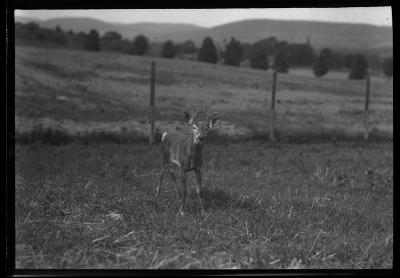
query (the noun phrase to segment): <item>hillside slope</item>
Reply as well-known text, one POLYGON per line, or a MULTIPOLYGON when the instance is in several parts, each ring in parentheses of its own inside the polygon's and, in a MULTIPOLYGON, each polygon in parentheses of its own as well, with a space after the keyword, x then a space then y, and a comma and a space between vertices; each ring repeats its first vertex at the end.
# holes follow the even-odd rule
MULTIPOLYGON (((44 49, 17 46, 15 53, 15 105, 16 129, 20 130, 40 122, 58 124, 74 131, 86 131, 99 128, 118 130, 122 127, 146 134, 148 130, 149 75, 151 62, 156 61, 156 127, 161 130, 182 121, 182 109, 192 109, 204 111, 218 111, 221 115, 221 125, 217 128, 224 134, 250 136, 255 132, 268 133, 270 97, 270 89, 272 85, 272 72, 210 64, 197 62, 105 53, 98 53, 79 51, 44 49)), ((281 136, 310 138, 310 133, 317 134, 344 132, 354 134, 362 130, 362 116, 365 94, 365 81, 346 80, 348 75, 330 72, 322 78, 315 78, 312 74, 300 75, 293 71, 288 74, 279 74, 277 88, 277 126, 281 136)), ((371 95, 370 114, 371 128, 381 134, 393 132, 393 81, 374 76, 371 81, 371 95)))

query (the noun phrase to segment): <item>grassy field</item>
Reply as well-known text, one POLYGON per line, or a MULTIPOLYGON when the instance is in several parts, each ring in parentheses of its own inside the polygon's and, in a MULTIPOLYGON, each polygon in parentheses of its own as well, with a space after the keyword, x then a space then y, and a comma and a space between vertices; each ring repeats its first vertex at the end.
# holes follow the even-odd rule
POLYGON ((202 194, 207 214, 201 216, 192 176, 188 177, 191 191, 186 215, 176 216, 179 206, 172 180, 166 177, 159 201, 154 198, 161 163, 159 145, 150 146, 144 141, 147 130, 148 81, 150 58, 87 52, 16 47, 15 115, 16 119, 15 186, 16 268, 23 268, 342 268, 393 268, 393 83, 377 77, 372 79, 371 107, 372 141, 359 140, 362 116, 364 82, 341 79, 339 74, 318 79, 302 74, 279 75, 277 99, 278 143, 266 142, 271 72, 266 72, 184 61, 157 59, 157 88, 158 130, 183 124, 181 113, 186 107, 220 112, 222 123, 204 149, 204 188, 202 194))
MULTIPOLYGON (((152 58, 103 53, 16 47, 15 103, 16 127, 18 133, 28 130, 39 124, 67 129, 71 133, 91 130, 112 131, 124 130, 147 134, 148 130, 149 76, 152 58)), ((183 108, 191 108, 206 111, 220 111, 222 121, 218 131, 226 134, 250 137, 268 132, 270 97, 272 73, 244 68, 240 68, 178 60, 156 59, 157 71, 156 99, 157 113, 156 127, 161 131, 172 124, 178 124, 182 119, 183 108)), ((328 134, 343 134, 357 137, 362 131, 362 120, 364 104, 365 81, 347 80, 345 76, 333 72, 320 79, 304 74, 305 71, 294 70, 293 74, 278 75, 277 96, 277 130, 283 140, 287 137, 305 137, 309 140, 316 137, 328 134)), ((393 137, 393 83, 386 79, 377 77, 371 80, 370 122, 372 133, 381 137, 393 137)))

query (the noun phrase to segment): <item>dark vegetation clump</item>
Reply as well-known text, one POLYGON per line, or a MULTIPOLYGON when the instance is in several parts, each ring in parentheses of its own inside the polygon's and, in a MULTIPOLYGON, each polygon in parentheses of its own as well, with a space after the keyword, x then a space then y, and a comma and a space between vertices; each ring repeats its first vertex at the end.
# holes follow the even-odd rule
POLYGON ((224 64, 234 66, 239 66, 242 60, 243 56, 243 47, 240 41, 236 40, 232 37, 230 41, 227 45, 224 54, 224 64))
POLYGON ((387 58, 384 63, 383 71, 386 76, 388 77, 392 77, 393 75, 393 58, 387 58))
MULTIPOLYGON (((221 57, 226 65, 239 66, 243 62, 249 63, 252 68, 267 70, 272 62, 278 72, 285 73, 292 67, 303 67, 312 68, 316 76, 323 76, 327 69, 342 70, 352 70, 351 79, 360 79, 362 75, 363 61, 360 62, 359 55, 345 50, 332 50, 330 54, 329 63, 324 59, 314 58, 314 50, 308 37, 306 43, 289 43, 285 41, 279 41, 274 37, 265 38, 253 43, 241 43, 233 37, 224 50, 218 50, 211 37, 204 38, 202 46, 198 50, 193 42, 189 40, 179 44, 170 40, 165 43, 150 41, 145 35, 141 34, 133 38, 124 38, 118 32, 110 30, 101 35, 94 29, 87 33, 70 30, 64 30, 58 26, 53 29, 42 27, 36 23, 25 23, 15 22, 15 41, 17 45, 29 45, 50 48, 58 48, 81 49, 91 51, 108 51, 140 56, 147 55, 168 58, 176 57, 210 63, 217 63, 221 57)), ((390 64, 390 59, 383 60, 378 53, 369 52, 362 53, 368 65, 375 72, 383 72, 388 76, 392 76, 390 64)))
POLYGON ((350 67, 349 79, 354 79, 358 80, 366 78, 368 67, 368 62, 366 58, 363 54, 357 54, 352 56, 351 60, 350 67))
POLYGON ((73 141, 74 138, 63 130, 44 127, 41 125, 37 125, 30 131, 17 134, 15 136, 16 143, 23 144, 29 144, 35 142, 39 142, 45 144, 59 146, 69 144, 73 141))
POLYGON ((332 66, 332 53, 330 49, 329 48, 326 48, 322 49, 318 57, 317 58, 313 68, 314 75, 317 77, 321 77, 327 74, 331 68, 332 66))
POLYGON ((206 37, 203 41, 201 48, 199 49, 198 56, 198 60, 202 62, 210 63, 214 64, 218 62, 218 55, 216 47, 211 37, 206 37))
MULTIPOLYGON (((29 144, 37 142, 47 145, 61 146, 73 143, 80 143, 86 145, 90 144, 105 143, 127 144, 134 143, 144 143, 148 141, 147 137, 133 131, 125 132, 92 131, 84 134, 77 134, 73 135, 62 129, 46 127, 39 125, 35 127, 30 131, 15 134, 15 141, 19 144, 29 144)), ((161 134, 156 133, 156 142, 161 141, 161 134)))
POLYGON ((175 57, 176 53, 176 47, 172 41, 169 40, 164 43, 161 54, 161 57, 165 58, 169 58, 170 59, 175 57))

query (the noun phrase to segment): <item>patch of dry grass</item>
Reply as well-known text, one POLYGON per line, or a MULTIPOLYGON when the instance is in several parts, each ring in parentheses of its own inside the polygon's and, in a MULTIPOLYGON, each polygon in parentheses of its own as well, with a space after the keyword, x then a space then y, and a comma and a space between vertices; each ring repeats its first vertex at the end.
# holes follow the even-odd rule
POLYGON ((366 144, 270 145, 255 141, 224 146, 209 144, 205 148, 204 187, 202 194, 207 214, 202 216, 193 185, 193 176, 188 176, 191 194, 187 204, 188 210, 184 216, 176 216, 179 205, 172 180, 166 178, 159 201, 155 202, 154 197, 159 171, 159 148, 138 144, 74 144, 58 147, 35 144, 16 147, 16 268, 261 268, 392 268, 393 248, 393 156, 391 144, 366 144))

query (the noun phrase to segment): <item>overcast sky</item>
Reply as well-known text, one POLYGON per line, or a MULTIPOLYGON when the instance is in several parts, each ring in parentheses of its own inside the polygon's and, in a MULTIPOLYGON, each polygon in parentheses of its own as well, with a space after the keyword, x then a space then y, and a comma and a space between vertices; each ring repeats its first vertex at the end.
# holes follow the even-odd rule
POLYGON ((20 16, 31 17, 39 19, 47 19, 57 17, 89 17, 98 19, 109 22, 131 23, 142 22, 190 23, 205 27, 211 27, 222 24, 245 19, 273 19, 296 20, 307 20, 337 22, 363 23, 386 26, 392 26, 392 16, 391 7, 361 7, 359 8, 299 8, 243 9, 147 9, 103 10, 16 10, 15 15, 20 16))

